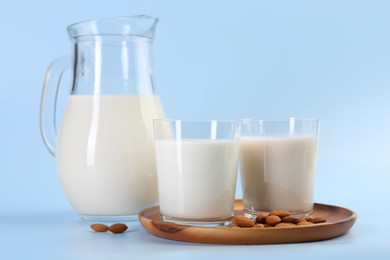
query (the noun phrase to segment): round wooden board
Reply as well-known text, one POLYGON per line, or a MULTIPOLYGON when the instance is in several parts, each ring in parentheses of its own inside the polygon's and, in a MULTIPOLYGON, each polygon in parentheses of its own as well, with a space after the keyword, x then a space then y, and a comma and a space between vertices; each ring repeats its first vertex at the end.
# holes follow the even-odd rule
MULTIPOLYGON (((223 227, 205 227, 178 225, 161 221, 160 218, 159 206, 156 206, 142 210, 139 214, 139 219, 142 225, 149 233, 162 238, 179 241, 197 243, 220 244, 268 244, 295 243, 315 241, 333 238, 343 235, 352 227, 356 220, 357 216, 353 211, 341 207, 323 204, 315 203, 312 216, 325 218, 328 222, 307 226, 303 226, 276 228, 242 228, 225 226, 223 227)), ((235 200, 235 214, 242 215, 242 200, 235 200)))

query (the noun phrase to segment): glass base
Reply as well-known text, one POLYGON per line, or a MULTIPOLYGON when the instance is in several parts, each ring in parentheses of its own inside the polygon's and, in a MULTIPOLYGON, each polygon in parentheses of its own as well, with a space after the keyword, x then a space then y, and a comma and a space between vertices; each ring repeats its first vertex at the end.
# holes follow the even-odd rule
POLYGON ((190 219, 180 218, 165 216, 161 216, 161 221, 168 222, 166 223, 171 223, 180 225, 197 226, 213 227, 218 226, 227 226, 232 224, 232 217, 228 217, 215 219, 190 219))
POLYGON ((88 221, 101 222, 132 222, 139 221, 138 216, 139 215, 112 215, 114 216, 106 215, 91 215, 81 214, 80 217, 84 220, 88 221))
MULTIPOLYGON (((248 209, 244 208, 243 212, 246 217, 255 219, 257 216, 258 215, 262 213, 268 213, 271 211, 262 210, 258 211, 256 210, 248 209)), ((304 216, 309 216, 313 213, 313 209, 311 208, 312 209, 302 210, 293 211, 289 210, 289 211, 291 214, 293 216, 298 218, 304 216)))

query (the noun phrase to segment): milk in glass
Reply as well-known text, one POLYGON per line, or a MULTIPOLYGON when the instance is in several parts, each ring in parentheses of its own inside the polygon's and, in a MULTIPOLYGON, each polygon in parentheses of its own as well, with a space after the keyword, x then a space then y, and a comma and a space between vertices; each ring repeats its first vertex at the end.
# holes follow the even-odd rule
POLYGON ((271 211, 275 209, 283 209, 297 212, 306 213, 312 209, 313 205, 314 181, 316 169, 316 160, 317 140, 316 136, 263 137, 254 137, 246 136, 241 138, 240 144, 241 160, 241 176, 244 201, 244 208, 248 211, 271 211))
POLYGON ((181 139, 180 141, 172 140, 160 140, 156 141, 156 149, 160 206, 161 215, 184 219, 211 219, 231 217, 233 213, 235 191, 238 161, 239 145, 238 139, 230 140, 215 140, 181 139))

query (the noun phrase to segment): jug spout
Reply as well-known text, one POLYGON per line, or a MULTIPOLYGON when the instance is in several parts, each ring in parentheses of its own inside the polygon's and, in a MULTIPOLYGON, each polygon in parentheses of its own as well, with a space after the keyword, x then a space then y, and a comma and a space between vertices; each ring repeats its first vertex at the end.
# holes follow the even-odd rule
POLYGON ((71 39, 75 39, 81 36, 104 35, 115 35, 132 36, 145 37, 153 40, 156 25, 158 22, 158 18, 146 15, 135 15, 133 16, 127 16, 108 18, 92 20, 81 22, 76 23, 68 26, 67 28, 68 34, 71 39))

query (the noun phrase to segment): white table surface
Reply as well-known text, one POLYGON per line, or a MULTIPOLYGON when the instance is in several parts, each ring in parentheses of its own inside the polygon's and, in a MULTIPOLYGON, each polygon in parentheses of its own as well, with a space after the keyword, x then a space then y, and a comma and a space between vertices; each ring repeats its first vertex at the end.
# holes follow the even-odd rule
POLYGON ((376 189, 365 190, 349 181, 349 175, 340 176, 338 184, 328 186, 332 192, 324 193, 326 185, 321 185, 317 193, 324 194, 316 197, 321 197, 321 202, 345 207, 355 211, 358 217, 356 222, 349 232, 340 237, 322 241, 306 243, 264 245, 220 245, 196 244, 166 240, 154 236, 145 231, 138 222, 128 223, 129 228, 124 234, 98 233, 90 230, 89 226, 92 222, 83 221, 70 209, 63 210, 33 209, 22 211, 16 209, 6 212, 2 211, 0 215, 0 227, 3 237, 0 246, 0 259, 146 259, 207 259, 216 258, 235 259, 239 258, 270 259, 336 259, 367 259, 372 256, 376 259, 388 259, 390 252, 390 226, 388 220, 390 213, 388 201, 390 193, 388 187, 390 178, 388 173, 372 173, 372 179, 367 173, 366 186, 377 185, 376 189))

